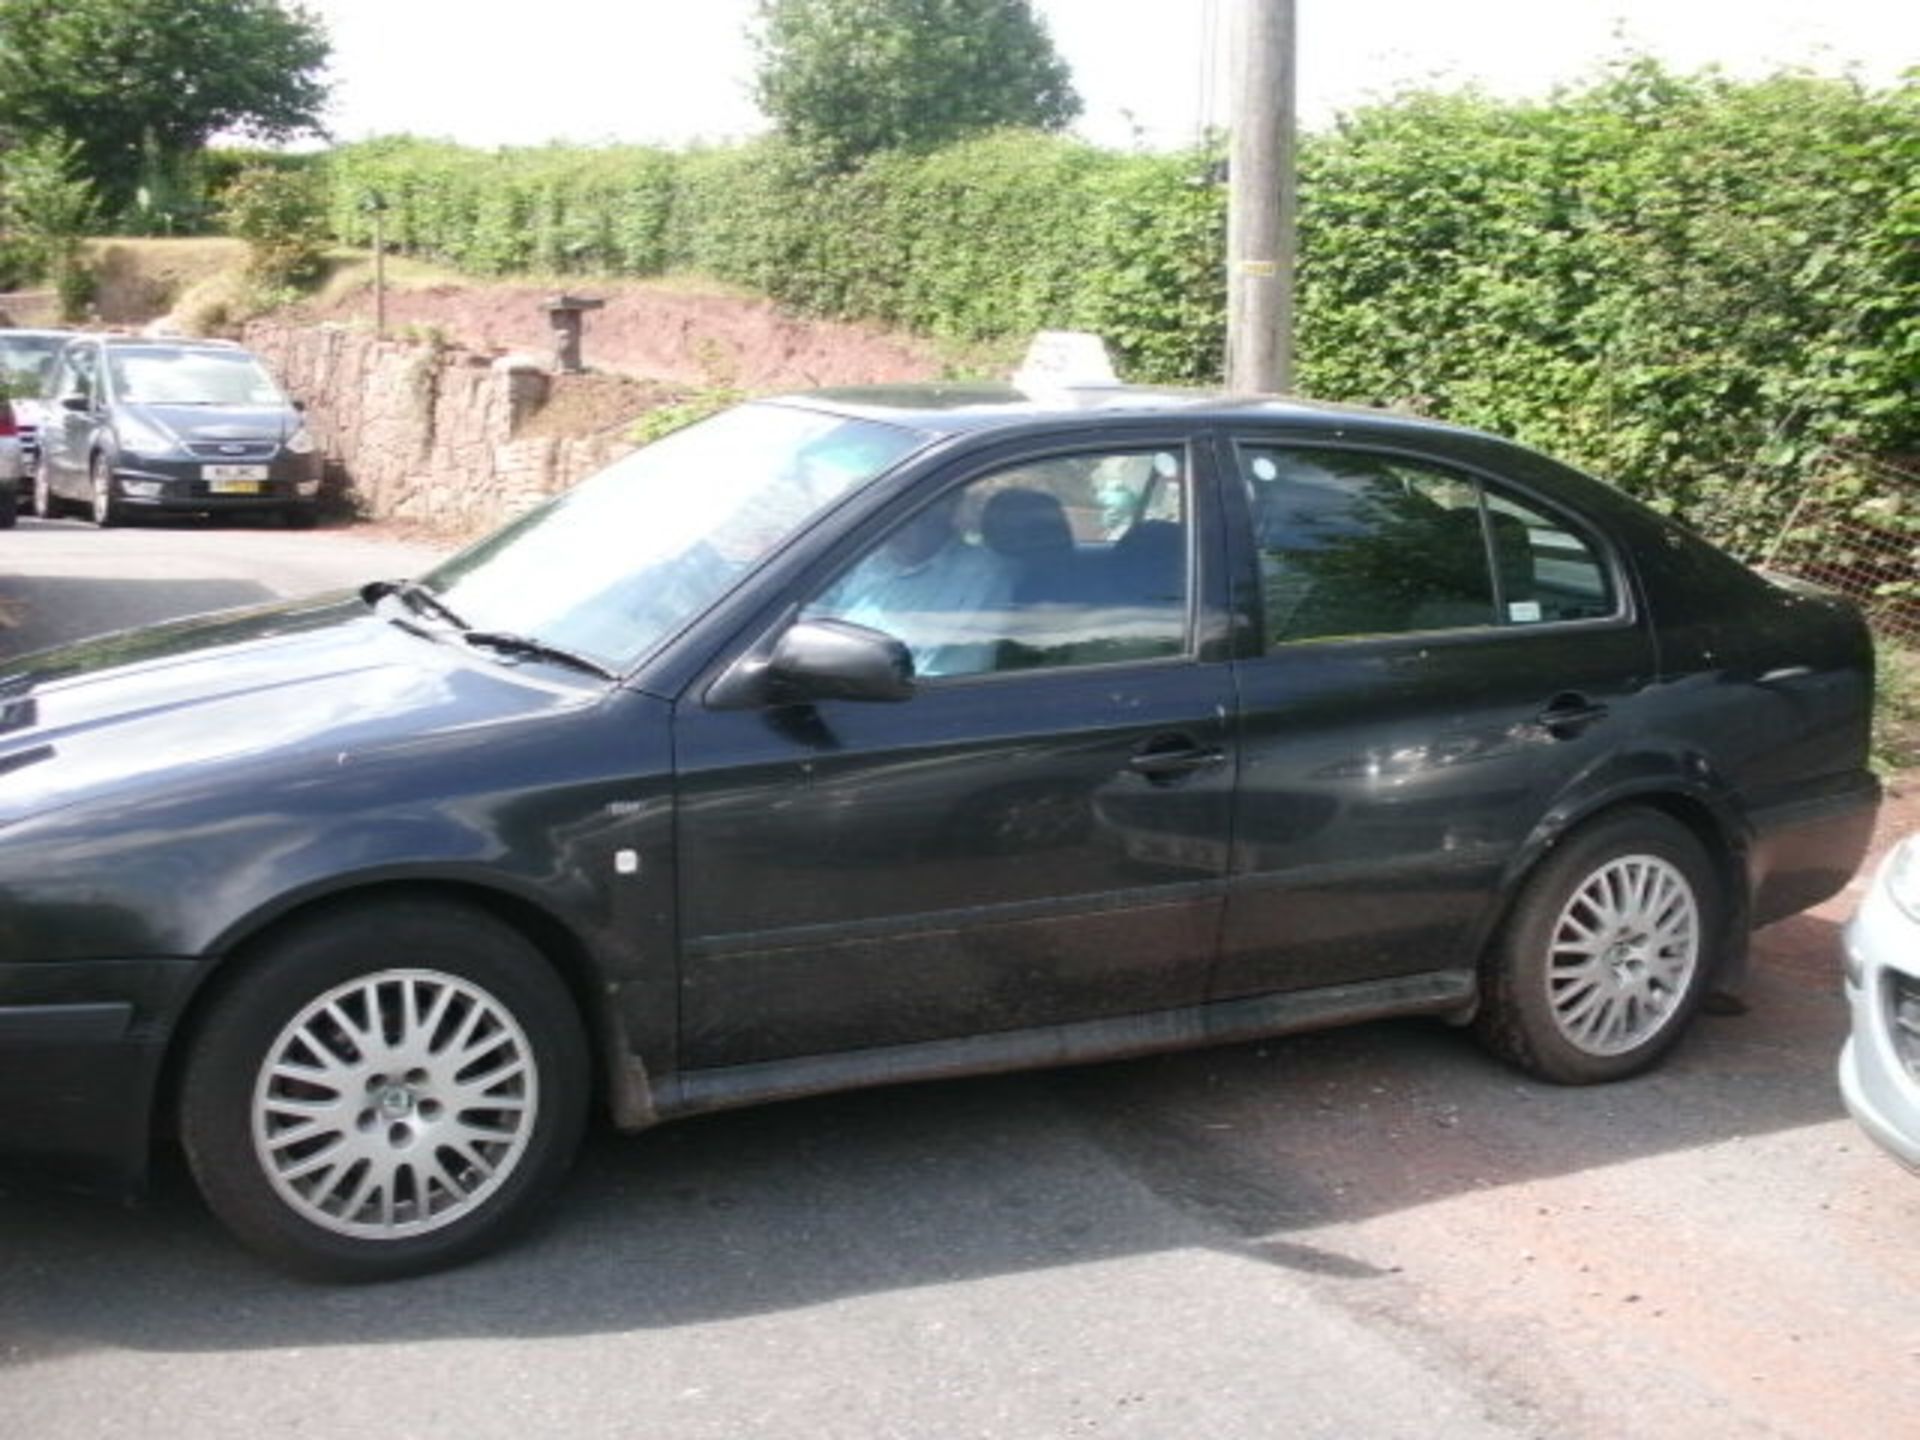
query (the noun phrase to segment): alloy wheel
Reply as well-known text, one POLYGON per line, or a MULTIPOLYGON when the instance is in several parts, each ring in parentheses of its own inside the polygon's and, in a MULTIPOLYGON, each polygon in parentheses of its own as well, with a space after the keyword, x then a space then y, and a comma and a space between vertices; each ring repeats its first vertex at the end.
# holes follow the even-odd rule
POLYGON ((255 1154, 276 1193, 297 1215, 326 1231, 358 1239, 394 1240, 438 1230, 473 1212, 501 1188, 519 1164, 536 1129, 540 1096, 538 1069, 528 1038, 507 1007, 483 988, 459 977, 432 970, 390 970, 363 976, 323 994, 298 1013, 269 1047, 255 1086, 250 1117, 255 1154))
POLYGON ((1700 906, 1686 876, 1670 861, 1650 854, 1629 854, 1606 862, 1573 891, 1552 928, 1546 978, 1552 1020, 1569 1043, 1591 1056, 1620 1055, 1642 1045, 1669 1023, 1690 986, 1700 959, 1700 906))

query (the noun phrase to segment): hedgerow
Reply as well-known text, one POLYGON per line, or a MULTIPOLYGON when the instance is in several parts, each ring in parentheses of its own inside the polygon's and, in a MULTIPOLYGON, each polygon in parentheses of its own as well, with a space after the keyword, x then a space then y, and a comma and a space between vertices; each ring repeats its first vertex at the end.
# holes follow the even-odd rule
MULTIPOLYGON (((1752 553, 1810 482, 1890 508, 1881 465, 1920 451, 1920 74, 1889 91, 1798 75, 1744 83, 1632 61, 1595 83, 1539 101, 1500 101, 1477 93, 1412 94, 1364 109, 1302 142, 1298 389, 1318 396, 1401 406, 1515 435, 1592 469, 1752 553)), ((1204 155, 1124 155, 1058 137, 1005 132, 929 154, 883 154, 846 173, 828 173, 777 139, 680 153, 632 147, 480 151, 403 138, 336 150, 328 162, 334 233, 365 244, 367 192, 386 198, 389 244, 482 274, 703 272, 816 314, 863 318, 966 341, 1018 338, 1040 328, 1088 328, 1107 335, 1129 379, 1199 383, 1218 379, 1224 342, 1224 194, 1204 155)), ((1909 487, 1897 493, 1890 522, 1920 529, 1909 487)))

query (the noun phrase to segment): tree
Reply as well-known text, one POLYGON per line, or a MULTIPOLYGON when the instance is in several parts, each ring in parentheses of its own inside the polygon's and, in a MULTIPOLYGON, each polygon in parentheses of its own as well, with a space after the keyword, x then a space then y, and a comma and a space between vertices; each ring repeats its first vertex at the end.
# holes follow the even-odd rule
POLYGON ((761 63, 756 96, 783 135, 844 168, 881 149, 934 147, 980 132, 1006 126, 1058 130, 1080 113, 1081 103, 1044 25, 1027 0, 761 0, 756 41, 761 63))
POLYGON ((269 141, 317 131, 327 89, 321 74, 331 50, 322 24, 301 5, 267 0, 0 0, 0 127, 26 140, 59 133, 72 139, 109 212, 127 210, 146 176, 174 176, 216 134, 233 131, 269 141))
POLYGON ((48 279, 54 285, 63 318, 75 320, 90 298, 93 279, 82 258, 83 239, 98 218, 93 188, 85 179, 77 177, 77 145, 57 135, 45 135, 0 157, 0 231, 10 236, 32 274, 48 279))

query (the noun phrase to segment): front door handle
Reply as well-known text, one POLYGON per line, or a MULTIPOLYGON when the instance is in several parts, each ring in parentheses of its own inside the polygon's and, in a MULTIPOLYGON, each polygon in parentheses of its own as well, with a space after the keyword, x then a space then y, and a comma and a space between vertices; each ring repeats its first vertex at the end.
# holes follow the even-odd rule
POLYGON ((1564 692, 1553 697, 1536 718, 1538 723, 1557 739, 1571 738, 1608 715, 1610 709, 1605 704, 1596 702, 1577 692, 1564 692))
POLYGON ((1137 750, 1128 761, 1128 768, 1152 781, 1168 780, 1223 764, 1227 757, 1222 749, 1202 747, 1189 736, 1171 734, 1156 737, 1137 750))

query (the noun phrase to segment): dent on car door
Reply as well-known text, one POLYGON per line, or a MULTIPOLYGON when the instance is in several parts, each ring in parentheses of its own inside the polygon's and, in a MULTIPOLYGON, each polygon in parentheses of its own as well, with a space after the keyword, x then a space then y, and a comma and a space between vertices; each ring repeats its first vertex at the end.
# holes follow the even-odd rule
POLYGON ((915 493, 922 503, 804 595, 802 614, 870 627, 904 641, 922 673, 904 704, 832 700, 728 710, 684 700, 677 719, 683 943, 682 1058, 688 1068, 736 1065, 1163 1011, 1200 1002, 1217 942, 1231 800, 1227 664, 1201 659, 1201 620, 1221 571, 1206 555, 1218 524, 1184 444, 1165 439, 996 463, 915 493))
POLYGON ((1540 500, 1425 457, 1379 451, 1315 448, 1246 436, 1222 457, 1234 478, 1226 489, 1245 546, 1238 572, 1257 642, 1237 664, 1242 772, 1218 998, 1466 969, 1514 852, 1571 782, 1634 728, 1655 657, 1617 557, 1585 523, 1540 500))

